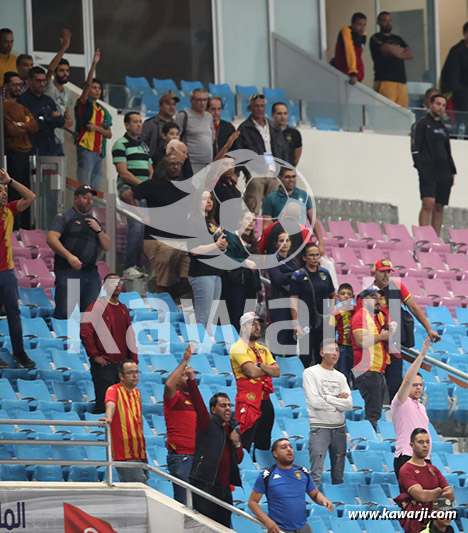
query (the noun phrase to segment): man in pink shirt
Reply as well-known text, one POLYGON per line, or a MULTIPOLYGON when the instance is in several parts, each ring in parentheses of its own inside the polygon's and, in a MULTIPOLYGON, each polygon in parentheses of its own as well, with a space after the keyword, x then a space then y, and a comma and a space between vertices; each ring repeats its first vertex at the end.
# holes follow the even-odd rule
MULTIPOLYGON (((412 456, 413 452, 410 444, 412 431, 417 428, 424 428, 429 434, 429 420, 424 406, 421 402, 421 398, 424 390, 424 382, 419 370, 431 341, 429 337, 426 337, 419 355, 416 358, 406 373, 404 377, 401 385, 391 404, 392 418, 396 434, 396 446, 394 464, 394 469, 397 480, 400 469, 412 456)), ((427 458, 430 459, 430 449, 427 458)))

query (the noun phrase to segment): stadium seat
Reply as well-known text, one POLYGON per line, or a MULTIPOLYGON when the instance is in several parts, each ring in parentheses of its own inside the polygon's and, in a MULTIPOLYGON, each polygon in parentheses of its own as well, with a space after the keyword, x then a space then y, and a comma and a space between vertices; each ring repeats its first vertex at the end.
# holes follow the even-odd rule
POLYGON ((80 402, 84 402, 85 400, 77 384, 73 382, 53 382, 53 386, 55 397, 56 395, 57 400, 61 401, 80 402))
POLYGON ((435 252, 422 252, 420 251, 417 256, 422 268, 428 271, 431 278, 436 277, 440 279, 455 280, 457 279, 457 273, 451 270, 447 270, 444 263, 441 258, 439 254, 435 252))
POLYGON ((31 318, 40 317, 51 317, 54 311, 54 307, 44 291, 41 287, 29 288, 18 287, 19 295, 23 306, 24 306, 29 310, 29 314, 31 318))
POLYGON ((368 533, 395 533, 395 530, 390 520, 374 520, 369 519, 365 520, 361 520, 361 525, 364 525, 363 529, 368 533))
POLYGON ((296 388, 292 389, 281 387, 279 387, 280 396, 283 403, 285 407, 289 408, 298 413, 298 409, 304 409, 305 413, 307 410, 303 388, 296 388))
POLYGON ((457 253, 464 254, 468 251, 468 229, 459 229, 449 228, 449 238, 453 248, 455 249, 457 253))
POLYGON ((401 246, 397 246, 399 243, 395 241, 391 241, 386 239, 381 230, 379 226, 376 222, 363 222, 357 221, 356 225, 359 236, 362 239, 367 239, 371 242, 374 243, 377 249, 381 250, 381 255, 380 260, 382 257, 382 251, 387 251, 401 246))
POLYGON ((366 421, 355 421, 347 420, 346 426, 350 439, 351 450, 372 450, 391 451, 390 442, 380 440, 370 422, 366 421))
POLYGON ((322 484, 321 488, 326 497, 336 506, 341 506, 347 504, 358 504, 357 497, 358 497, 357 486, 352 484, 346 485, 343 484, 339 485, 322 484))
POLYGON ((421 269, 414 259, 412 251, 401 249, 397 250, 391 250, 389 253, 390 260, 395 270, 395 273, 402 277, 408 276, 418 278, 429 278, 429 271, 421 269))
POLYGON ((202 83, 199 81, 189 81, 181 80, 181 88, 183 92, 187 95, 188 95, 195 89, 201 89, 205 90, 202 83))
POLYGON ((54 337, 48 327, 44 319, 45 318, 22 318, 23 336, 28 339, 32 348, 40 348, 44 350, 49 348, 64 349, 64 344, 63 339, 54 337))
POLYGON ((317 130, 328 131, 340 131, 340 127, 334 117, 321 117, 315 116, 313 120, 315 126, 317 130))
POLYGON ((445 254, 451 252, 450 245, 443 242, 437 234, 432 226, 418 226, 412 225, 412 231, 416 242, 415 245, 415 249, 425 252, 429 252, 433 251, 445 254))
POLYGON ((426 408, 429 419, 433 422, 442 422, 448 419, 449 415, 449 408, 448 399, 449 395, 446 383, 426 383, 425 388, 425 392, 427 399, 427 404, 426 408))
POLYGON ((396 224, 384 223, 385 234, 386 234, 388 240, 395 242, 398 248, 403 248, 413 252, 414 248, 414 241, 404 224, 396 224))
MULTIPOLYGON (((387 469, 385 467, 386 463, 383 455, 381 452, 373 450, 369 451, 356 450, 351 452, 352 461, 358 471, 363 471, 368 473, 377 472, 387 472, 387 469)), ((391 464, 390 468, 393 468, 393 459, 391 464)), ((370 480, 370 475, 368 477, 370 480)))
POLYGON ((464 279, 468 273, 468 257, 462 253, 456 254, 446 254, 446 263, 450 271, 455 272, 458 280, 464 279))
POLYGON ((379 248, 375 248, 371 249, 361 249, 360 252, 361 259, 364 264, 365 265, 373 269, 374 264, 379 260, 387 257, 388 253, 384 252, 379 248))
POLYGON ((245 518, 240 516, 233 513, 231 518, 232 522, 232 527, 234 531, 245 533, 263 533, 264 529, 260 526, 252 522, 245 518))
POLYGON ((32 381, 28 380, 18 379, 17 381, 18 391, 22 399, 31 401, 36 400, 49 401, 53 400, 46 385, 42 380, 38 380, 32 381))
POLYGON ((63 477, 62 468, 58 465, 36 465, 33 470, 32 479, 33 481, 50 482, 59 482, 63 481, 63 477))
POLYGON ((214 338, 217 343, 224 344, 229 346, 235 343, 239 339, 239 335, 236 329, 230 324, 225 325, 211 325, 210 327, 214 338))
POLYGON ((358 275, 369 276, 371 272, 369 266, 364 265, 356 255, 354 251, 351 247, 346 247, 342 248, 332 248, 332 257, 335 263, 335 265, 341 269, 341 273, 346 274, 353 274, 358 275))
POLYGON ((236 93, 240 95, 246 96, 250 96, 254 94, 259 94, 257 87, 252 85, 248 86, 236 85, 236 93))
POLYGON ((178 92, 179 90, 177 86, 174 81, 175 80, 169 79, 162 79, 152 78, 153 87, 158 90, 163 90, 167 92, 169 92, 169 90, 174 90, 178 92))
POLYGON ((73 465, 69 467, 68 481, 75 482, 98 482, 98 478, 97 469, 93 466, 89 466, 73 465))
POLYGON ((347 516, 340 517, 332 516, 331 515, 330 520, 333 533, 334 532, 357 533, 361 533, 361 529, 357 521, 353 521, 349 520, 347 516))
POLYGON ((28 481, 26 467, 23 465, 0 465, 0 481, 28 481))
POLYGON ((34 230, 21 229, 19 231, 20 238, 24 246, 28 247, 28 248, 37 250, 38 255, 33 255, 33 259, 42 259, 50 269, 53 269, 53 263, 54 253, 47 243, 46 238, 46 233, 40 229, 34 230))
POLYGON ((355 233, 349 221, 336 221, 328 220, 328 226, 329 230, 332 237, 338 240, 341 246, 350 246, 354 248, 373 248, 373 244, 364 239, 360 239, 355 233))
POLYGON ((11 384, 9 380, 5 378, 0 378, 0 399, 3 400, 7 399, 10 400, 14 400, 14 401, 18 400, 18 397, 13 389, 11 384))
POLYGON ((288 377, 289 387, 302 387, 302 375, 304 371, 304 366, 299 357, 297 355, 292 357, 277 357, 276 360, 280 368, 281 372, 281 377, 288 377))
POLYGON ((150 87, 150 85, 146 77, 143 76, 139 77, 125 76, 125 81, 127 86, 132 87, 150 87))
POLYGON ((322 517, 313 515, 312 515, 308 517, 307 521, 308 523, 311 527, 313 532, 316 533, 328 533, 330 528, 326 526, 324 521, 322 517))
POLYGON ((435 305, 445 305, 452 309, 460 302, 457 299, 453 298, 444 282, 440 279, 422 279, 424 289, 429 297, 433 298, 435 305))

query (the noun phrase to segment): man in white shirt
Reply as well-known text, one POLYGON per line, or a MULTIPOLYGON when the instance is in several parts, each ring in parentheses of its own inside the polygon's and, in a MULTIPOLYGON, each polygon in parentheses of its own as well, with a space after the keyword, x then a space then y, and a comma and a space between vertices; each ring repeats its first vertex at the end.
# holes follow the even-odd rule
POLYGON ((310 425, 309 453, 310 457, 312 478, 317 487, 320 486, 325 458, 328 450, 330 455, 332 484, 343 484, 343 477, 347 445, 346 441, 345 412, 351 410, 353 406, 351 394, 345 376, 334 368, 339 358, 339 349, 334 339, 324 339, 320 346, 321 364, 304 369, 303 378, 303 385, 307 406, 310 425))

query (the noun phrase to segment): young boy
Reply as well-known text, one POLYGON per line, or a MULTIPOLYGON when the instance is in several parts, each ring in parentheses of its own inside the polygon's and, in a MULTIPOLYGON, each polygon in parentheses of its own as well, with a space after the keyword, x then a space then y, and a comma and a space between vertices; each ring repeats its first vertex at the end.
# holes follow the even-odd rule
POLYGON ((339 347, 339 359, 335 368, 344 374, 348 382, 352 379, 351 370, 353 366, 354 358, 352 345, 350 337, 350 323, 352 315, 354 311, 354 293, 353 288, 349 283, 342 283, 339 287, 337 295, 339 302, 332 313, 330 319, 330 326, 336 328, 337 336, 337 343, 339 347))
POLYGON ((180 136, 180 129, 178 125, 174 122, 168 122, 163 125, 161 132, 161 135, 164 141, 163 146, 160 146, 159 150, 156 156, 156 161, 153 162, 154 165, 156 165, 163 159, 166 154, 166 149, 167 145, 171 140, 176 139, 178 140, 180 136))

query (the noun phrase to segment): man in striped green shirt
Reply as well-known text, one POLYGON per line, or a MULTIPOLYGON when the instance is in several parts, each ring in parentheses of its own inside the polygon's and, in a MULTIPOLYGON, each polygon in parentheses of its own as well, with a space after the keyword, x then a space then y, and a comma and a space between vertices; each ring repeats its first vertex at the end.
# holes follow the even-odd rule
MULTIPOLYGON (((117 185, 119 196, 128 189, 152 178, 153 172, 153 166, 148 146, 140 139, 142 129, 142 119, 139 112, 127 112, 124 117, 124 123, 126 130, 126 134, 115 142, 112 151, 113 160, 118 174, 117 185)), ((128 279, 136 279, 142 276, 143 272, 139 269, 143 248, 144 226, 131 218, 127 218, 128 226, 128 234, 123 276, 128 279)), ((137 201, 139 206, 144 206, 144 201, 137 201)))

